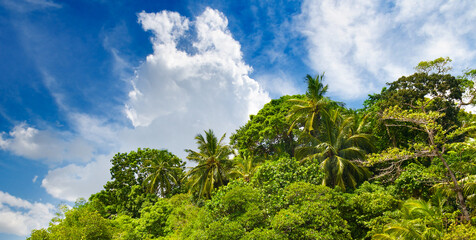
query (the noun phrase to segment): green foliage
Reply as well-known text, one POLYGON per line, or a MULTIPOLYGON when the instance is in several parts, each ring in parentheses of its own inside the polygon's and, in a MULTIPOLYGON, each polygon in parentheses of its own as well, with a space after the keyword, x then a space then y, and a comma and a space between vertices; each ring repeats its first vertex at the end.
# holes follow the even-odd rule
POLYGON ((449 227, 447 233, 443 236, 442 240, 465 240, 476 239, 476 227, 472 226, 469 224, 460 224, 458 225, 454 224, 449 227))
POLYGON ((242 178, 244 181, 249 182, 251 178, 256 172, 262 163, 257 159, 252 156, 252 155, 241 153, 240 155, 236 156, 233 160, 234 167, 231 170, 229 174, 231 178, 242 178))
POLYGON ((154 238, 166 235, 166 225, 168 217, 173 207, 164 199, 160 199, 152 206, 145 207, 141 209, 141 216, 138 222, 137 230, 143 234, 143 238, 154 238))
POLYGON ((103 240, 112 239, 114 230, 115 230, 113 225, 110 220, 105 219, 98 213, 85 205, 84 202, 79 202, 74 208, 69 209, 65 206, 61 207, 61 212, 59 212, 57 217, 52 220, 48 229, 33 230, 30 238, 31 240, 44 239, 68 239, 103 240))
POLYGON ((406 201, 403 205, 400 211, 402 217, 399 219, 395 219, 384 228, 382 233, 373 235, 372 239, 409 239, 407 240, 416 239, 441 239, 445 230, 443 219, 443 204, 445 203, 445 199, 439 198, 436 206, 424 201, 411 199, 406 201))
POLYGON ((274 217, 271 222, 271 226, 278 232, 288 237, 288 239, 351 239, 349 230, 348 230, 346 221, 340 217, 340 213, 337 207, 339 203, 332 189, 322 186, 318 186, 307 183, 297 182, 286 187, 285 192, 285 197, 288 203, 288 207, 280 210, 274 217))
POLYGON ((239 181, 234 181, 223 187, 218 190, 211 200, 207 203, 207 207, 213 212, 215 216, 220 217, 224 217, 226 216, 232 219, 245 213, 249 209, 253 206, 259 205, 261 197, 259 191, 255 189, 249 184, 245 182, 238 180, 239 181))
POLYGON ((446 129, 450 129, 453 126, 461 127, 461 122, 458 118, 460 107, 457 103, 462 103, 464 96, 473 100, 475 99, 470 97, 474 94, 473 80, 467 79, 471 77, 470 70, 466 76, 456 78, 445 72, 452 68, 448 66, 451 61, 449 58, 439 58, 433 61, 421 62, 416 68, 418 72, 412 75, 402 77, 396 81, 387 84, 390 86, 382 89, 381 93, 370 96, 366 106, 366 110, 374 114, 373 130, 377 140, 377 145, 380 150, 384 149, 390 146, 394 147, 407 148, 409 143, 420 142, 426 142, 424 133, 413 129, 400 126, 397 124, 390 125, 391 121, 386 123, 380 122, 376 116, 381 113, 386 109, 398 105, 404 110, 408 110, 416 108, 418 102, 424 102, 427 97, 433 99, 426 107, 426 111, 431 111, 444 113, 444 116, 436 121, 446 129))
POLYGON ((323 85, 323 75, 305 77, 308 84, 306 95, 284 96, 267 104, 231 137, 231 143, 239 152, 232 160, 230 156, 236 152, 225 143, 225 134, 219 140, 210 129, 196 136, 198 151, 187 149, 188 159, 199 164, 185 174, 183 162, 167 150, 146 149, 116 154, 112 160, 111 179, 101 192, 92 195, 88 202, 80 199, 73 208, 61 205, 60 210, 47 229, 33 230, 29 239, 120 239, 124 240, 163 239, 367 239, 476 239, 476 227, 462 222, 475 221, 476 191, 476 115, 463 111, 462 106, 475 103, 476 90, 474 86, 476 70, 469 70, 458 78, 448 75, 450 58, 439 58, 433 61, 422 62, 416 67, 417 73, 403 77, 391 83, 378 94, 370 95, 363 110, 345 109, 341 104, 324 97, 328 87, 323 85), (360 164, 365 161, 371 171, 380 174, 358 186, 371 173, 360 164))
POLYGON ((299 124, 303 124, 305 131, 310 134, 315 136, 315 129, 314 129, 319 122, 320 116, 320 112, 324 109, 330 104, 330 100, 323 95, 327 92, 328 86, 323 86, 323 81, 324 75, 319 75, 314 78, 308 74, 305 79, 306 79, 308 86, 305 99, 293 99, 287 100, 294 104, 290 110, 287 118, 292 123, 289 132, 293 128, 299 124))
MULTIPOLYGON (((383 217, 388 212, 394 211, 399 207, 400 201, 394 197, 389 189, 377 184, 370 184, 369 182, 365 182, 351 194, 346 194, 346 199, 339 208, 343 214, 341 215, 348 223, 353 239, 363 239, 369 230, 371 230, 373 224, 372 220, 383 217)), ((386 221, 383 225, 387 223, 386 221)))
POLYGON ((243 240, 284 240, 287 239, 283 236, 279 234, 273 229, 267 229, 257 228, 249 232, 245 233, 245 234, 242 239, 243 240))
POLYGON ((145 160, 141 168, 141 172, 143 173, 145 178, 143 182, 146 188, 149 193, 158 194, 162 196, 166 196, 176 189, 180 186, 180 182, 183 177, 184 173, 184 167, 185 163, 181 161, 178 157, 169 152, 165 150, 161 150, 153 154, 151 158, 145 160))
POLYGON ((287 154, 293 157, 295 145, 294 136, 300 132, 296 130, 288 134, 290 126, 286 119, 286 117, 292 105, 293 104, 287 100, 292 99, 303 99, 303 95, 295 95, 293 96, 284 96, 278 99, 273 99, 268 103, 255 115, 250 115, 250 119, 245 125, 241 127, 231 136, 230 140, 231 144, 241 152, 247 155, 251 154, 257 157, 264 157, 287 154))
POLYGON ((115 227, 115 232, 113 238, 113 239, 124 240, 138 240, 142 239, 142 233, 138 231, 139 220, 131 217, 127 215, 119 215, 114 218, 112 223, 115 227))
POLYGON ((432 71, 439 74, 445 73, 451 70, 452 68, 451 66, 447 66, 452 60, 448 57, 445 58, 441 57, 434 60, 428 61, 423 61, 418 64, 415 68, 418 72, 430 73, 432 71))
POLYGON ((296 149, 296 156, 303 161, 313 159, 317 159, 320 163, 321 168, 325 175, 323 183, 331 187, 338 186, 345 190, 346 187, 355 188, 359 182, 367 178, 371 173, 357 161, 364 161, 366 152, 365 149, 372 149, 371 138, 369 134, 354 132, 354 118, 343 116, 338 108, 330 110, 321 110, 322 120, 322 124, 319 130, 318 137, 312 139, 311 146, 303 146, 296 149))
POLYGON ((437 182, 444 181, 445 176, 444 169, 437 165, 431 165, 428 167, 415 163, 410 163, 398 177, 395 181, 395 187, 400 190, 396 194, 404 198, 411 198, 409 197, 418 198, 429 199, 431 194, 431 189, 433 185, 437 182))
POLYGON ((96 212, 91 211, 86 208, 81 209, 73 209, 65 213, 65 218, 59 221, 57 225, 51 225, 51 239, 95 239, 97 240, 102 239, 112 239, 113 229, 111 223, 107 220, 103 218, 96 212))
POLYGON ((267 213, 264 207, 263 201, 264 201, 262 194, 259 190, 254 188, 248 183, 247 183, 240 180, 231 182, 226 186, 221 188, 216 192, 211 200, 206 205, 212 214, 213 217, 219 219, 226 219, 230 221, 235 221, 239 223, 247 230, 251 230, 255 228, 265 226, 267 218, 267 213))
POLYGON ((241 238, 244 234, 245 230, 241 224, 233 221, 231 222, 223 220, 224 221, 219 221, 211 223, 205 232, 206 234, 206 239, 215 240, 229 239, 230 240, 237 240, 241 238))
POLYGON ((213 217, 212 219, 211 213, 204 208, 200 208, 196 216, 187 223, 184 227, 180 235, 181 240, 182 239, 192 240, 199 239, 207 239, 206 234, 206 229, 213 221, 213 217))
POLYGON ((185 227, 186 227, 193 221, 197 218, 199 210, 200 210, 198 206, 194 205, 191 200, 192 199, 191 195, 185 194, 177 194, 170 198, 168 201, 172 207, 171 206, 171 211, 167 219, 166 228, 166 232, 171 233, 175 235, 180 235, 185 227))
POLYGON ((232 152, 231 148, 223 143, 225 136, 225 134, 218 140, 211 129, 210 131, 205 131, 205 136, 198 134, 195 138, 198 145, 199 152, 187 149, 188 155, 186 158, 199 164, 189 171, 186 176, 190 186, 190 190, 197 194, 200 197, 210 198, 213 189, 214 189, 224 185, 228 182, 228 172, 231 167, 231 161, 229 160, 229 156, 232 152))
POLYGON ((117 214, 125 214, 136 218, 140 216, 140 209, 144 206, 153 205, 158 198, 156 194, 157 190, 163 194, 168 193, 179 186, 177 180, 183 173, 183 169, 184 163, 174 155, 165 150, 159 150, 146 148, 126 153, 119 153, 115 155, 111 161, 112 165, 111 170, 111 180, 104 185, 104 190, 98 193, 94 194, 90 197, 90 205, 105 217, 117 214))
POLYGON ((46 229, 39 229, 37 230, 32 230, 31 235, 31 236, 26 239, 28 240, 51 240, 50 235, 46 229))
POLYGON ((309 161, 303 164, 301 164, 293 158, 283 157, 275 161, 269 161, 262 165, 258 171, 252 179, 251 183, 255 186, 259 188, 268 199, 267 204, 270 206, 267 207, 272 213, 283 207, 284 204, 283 191, 285 187, 294 182, 300 181, 315 184, 321 184, 324 174, 320 171, 319 164, 315 161, 309 161))

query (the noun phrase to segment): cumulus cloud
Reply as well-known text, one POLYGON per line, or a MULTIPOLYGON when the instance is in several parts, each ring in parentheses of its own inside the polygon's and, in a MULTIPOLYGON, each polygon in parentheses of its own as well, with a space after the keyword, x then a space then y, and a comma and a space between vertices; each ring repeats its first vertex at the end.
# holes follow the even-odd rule
POLYGON ((35 202, 33 203, 13 196, 8 193, 0 191, 0 233, 14 234, 20 236, 25 236, 29 234, 33 228, 35 229, 47 227, 49 222, 54 216, 55 209, 54 205, 35 202))
POLYGON ((204 130, 210 128, 219 134, 236 129, 247 120, 249 114, 256 113, 264 104, 270 100, 268 95, 255 80, 248 77, 252 69, 243 60, 240 44, 233 37, 227 27, 228 23, 226 18, 221 12, 208 8, 193 21, 181 16, 177 13, 165 11, 157 13, 147 13, 143 12, 139 14, 139 21, 144 29, 153 33, 151 40, 154 51, 139 69, 131 84, 132 88, 125 109, 126 114, 135 128, 131 130, 124 131, 122 135, 130 137, 128 143, 168 148, 178 154, 183 154, 183 149, 193 147, 193 137, 204 130))
POLYGON ((203 14, 197 17, 196 21, 191 24, 189 20, 173 12, 147 13, 143 12, 139 14, 139 20, 145 31, 151 31, 155 36, 151 39, 155 53, 148 56, 146 61, 139 71, 132 84, 133 89, 129 94, 130 98, 126 106, 126 114, 135 126, 148 126, 154 121, 159 121, 175 114, 193 116, 198 116, 186 120, 192 123, 214 115, 219 114, 210 125, 222 125, 218 122, 229 120, 234 123, 242 123, 248 114, 256 112, 269 98, 256 81, 248 77, 252 67, 245 64, 242 58, 241 46, 232 36, 227 27, 228 22, 224 15, 218 11, 207 8, 203 14), (196 33, 196 40, 192 40, 188 29, 193 26, 196 33))
POLYGON ((376 0, 354 1, 350 0, 337 2, 329 1, 306 0, 302 6, 302 14, 295 19, 295 26, 307 39, 309 66, 317 71, 326 73, 330 93, 344 99, 350 99, 363 98, 368 94, 379 90, 385 82, 391 82, 403 75, 411 74, 415 65, 421 61, 434 59, 440 57, 450 56, 454 61, 455 65, 474 64, 476 55, 474 43, 476 39, 476 26, 471 23, 476 21, 476 14, 472 11, 476 6, 475 1, 422 1, 400 0, 389 2, 376 0))
POLYGON ((246 122, 250 114, 255 114, 264 104, 270 100, 268 95, 255 80, 249 77, 252 68, 243 61, 240 44, 233 37, 227 27, 228 22, 225 16, 218 11, 207 8, 202 14, 192 21, 174 12, 163 11, 158 13, 147 13, 143 12, 138 15, 139 22, 145 31, 151 31, 153 35, 151 41, 154 51, 137 70, 131 82, 131 89, 125 102, 124 111, 132 126, 114 126, 106 121, 83 114, 70 113, 70 120, 76 134, 87 142, 94 143, 95 147, 94 161, 85 165, 74 163, 67 166, 50 170, 42 181, 42 185, 50 195, 63 200, 74 201, 79 197, 87 197, 91 194, 100 190, 109 178, 110 159, 114 153, 135 150, 140 147, 167 149, 182 158, 186 157, 184 149, 195 148, 194 136, 211 127, 219 137, 226 132, 230 133, 246 122), (96 157, 98 151, 102 151, 105 155, 96 157))
POLYGON ((87 198, 92 194, 101 190, 103 185, 110 179, 109 174, 109 170, 111 166, 109 161, 111 157, 109 156, 99 156, 96 160, 89 163, 84 166, 73 164, 60 168, 57 168, 49 171, 47 175, 42 181, 42 187, 44 187, 49 194, 56 198, 72 202, 81 197, 87 198))

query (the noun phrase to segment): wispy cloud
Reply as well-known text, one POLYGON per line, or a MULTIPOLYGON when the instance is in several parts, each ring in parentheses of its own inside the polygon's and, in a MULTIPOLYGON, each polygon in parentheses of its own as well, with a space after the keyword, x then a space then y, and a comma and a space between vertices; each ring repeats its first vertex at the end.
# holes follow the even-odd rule
POLYGON ((376 0, 356 1, 322 1, 306 0, 302 6, 302 14, 295 19, 295 27, 307 38, 307 42, 309 66, 318 72, 326 72, 330 93, 344 99, 361 99, 370 93, 378 91, 387 82, 395 81, 400 76, 410 74, 413 68, 418 62, 448 56, 454 60, 455 65, 475 64, 476 50, 475 42, 476 36, 476 26, 470 23, 476 22, 476 15, 474 11, 476 5, 475 1, 420 1, 402 0, 389 2, 376 0))
POLYGON ((0 5, 2 5, 8 9, 12 10, 17 12, 24 13, 40 10, 55 8, 61 8, 61 5, 49 0, 0 0, 0 5))

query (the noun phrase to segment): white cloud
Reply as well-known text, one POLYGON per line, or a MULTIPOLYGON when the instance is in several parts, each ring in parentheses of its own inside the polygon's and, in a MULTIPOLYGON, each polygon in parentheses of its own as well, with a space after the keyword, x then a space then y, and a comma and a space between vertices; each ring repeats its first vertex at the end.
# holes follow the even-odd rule
POLYGON ((222 126, 224 121, 231 121, 232 126, 241 123, 247 118, 248 114, 256 112, 270 98, 262 90, 257 82, 249 77, 251 68, 243 62, 240 44, 232 37, 227 27, 227 19, 218 11, 207 8, 192 24, 185 18, 176 13, 164 11, 150 14, 143 12, 139 14, 139 21, 145 30, 151 30, 154 34, 152 41, 154 53, 148 56, 133 82, 133 90, 129 93, 130 98, 126 107, 126 112, 134 126, 148 126, 154 121, 183 118, 189 125, 202 120, 202 127, 222 126), (197 35, 195 41, 191 40, 188 31, 191 25, 195 28, 197 35), (182 50, 180 44, 188 46, 191 50, 182 50), (218 115, 212 119, 210 115, 218 115))
POLYGON ((223 14, 215 10, 207 9, 192 22, 176 13, 164 11, 157 13, 139 13, 139 21, 145 30, 153 33, 151 40, 154 51, 138 69, 134 78, 131 82, 131 87, 124 111, 134 127, 117 126, 84 114, 70 113, 70 120, 75 132, 83 139, 94 144, 96 149, 101 149, 107 156, 95 157, 95 161, 85 165, 72 164, 51 170, 42 182, 42 186, 54 197, 72 202, 79 197, 87 197, 91 194, 100 190, 109 178, 109 160, 115 152, 127 152, 145 147, 162 149, 164 148, 181 157, 185 157, 184 148, 196 148, 194 136, 210 128, 219 136, 226 132, 230 133, 246 122, 249 114, 254 114, 270 99, 255 80, 248 77, 251 69, 242 59, 241 46, 232 36, 227 27, 227 20, 223 14), (191 29, 195 30, 197 36, 191 36, 191 29))
POLYGON ((129 140, 127 145, 136 147, 143 146, 166 148, 179 155, 183 155, 183 149, 194 147, 194 135, 210 128, 218 134, 232 131, 244 123, 250 114, 256 113, 269 99, 268 94, 264 92, 258 83, 248 76, 252 68, 244 63, 240 45, 232 36, 227 27, 228 22, 225 16, 218 11, 208 8, 192 22, 176 13, 164 11, 157 13, 139 13, 139 21, 145 30, 151 31, 154 35, 151 39, 153 45, 154 53, 148 56, 146 61, 139 69, 132 85, 125 111, 135 128, 122 132, 123 136, 129 140), (196 32, 196 36, 191 36, 192 32, 196 32))
POLYGON ((363 98, 368 94, 379 90, 387 82, 391 82, 403 75, 407 75, 413 73, 413 68, 418 62, 448 56, 454 60, 454 66, 463 66, 458 71, 468 66, 463 65, 475 63, 476 52, 474 43, 476 39, 476 26, 472 23, 476 21, 476 15, 473 10, 476 6, 475 1, 422 1, 402 0, 390 2, 376 0, 356 1, 349 0, 336 2, 328 1, 306 0, 302 6, 302 14, 295 19, 295 26, 307 39, 309 66, 317 71, 326 73, 330 93, 344 99, 350 99, 363 98))
POLYGON ((10 151, 16 155, 35 160, 42 160, 50 165, 55 165, 63 162, 64 161, 78 161, 82 162, 89 161, 92 156, 93 156, 94 150, 90 143, 79 137, 74 137, 71 133, 65 132, 61 132, 49 129, 43 130, 39 130, 24 123, 16 125, 9 133, 0 133, 0 148, 4 150, 10 151))
POLYGON ((57 168, 49 171, 47 176, 42 181, 42 187, 44 187, 49 194, 56 198, 73 202, 82 197, 87 198, 92 194, 100 191, 103 185, 110 179, 109 174, 109 170, 111 166, 109 161, 112 157, 108 156, 99 156, 93 161, 84 166, 80 166, 75 164, 71 164, 61 168, 57 168))
POLYGON ((25 236, 29 234, 33 228, 35 229, 47 227, 50 220, 54 217, 55 207, 50 204, 45 204, 36 202, 32 203, 28 201, 15 197, 7 193, 0 191, 0 233, 14 234, 20 236, 25 236))
POLYGON ((293 95, 302 93, 300 89, 296 86, 296 82, 290 79, 293 77, 291 77, 282 72, 278 72, 274 73, 270 73, 258 75, 256 77, 257 80, 263 88, 267 90, 272 97, 277 98, 286 95, 293 95))

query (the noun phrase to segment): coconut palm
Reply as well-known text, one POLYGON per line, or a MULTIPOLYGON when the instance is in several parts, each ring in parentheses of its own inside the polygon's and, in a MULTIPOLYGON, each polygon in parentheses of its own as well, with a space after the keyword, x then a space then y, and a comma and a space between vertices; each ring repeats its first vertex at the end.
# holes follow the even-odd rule
POLYGON ((305 78, 307 82, 308 86, 305 99, 293 99, 287 100, 294 104, 290 110, 287 117, 288 121, 291 121, 291 126, 289 132, 299 123, 304 122, 304 128, 309 134, 314 134, 315 126, 318 122, 319 116, 320 111, 326 107, 329 103, 331 101, 324 97, 324 95, 327 91, 328 87, 326 84, 324 87, 323 82, 324 74, 318 75, 314 78, 308 74, 305 78))
POLYGON ((419 239, 424 240, 439 239, 443 236, 445 228, 442 220, 443 212, 443 206, 446 201, 441 195, 437 195, 437 204, 433 206, 430 202, 426 202, 422 200, 418 200, 410 199, 405 202, 400 210, 402 217, 402 219, 395 220, 387 225, 382 231, 384 232, 373 235, 371 239, 398 239, 407 240, 419 239))
POLYGON ((183 173, 183 162, 176 156, 169 152, 165 150, 155 150, 151 157, 144 160, 144 166, 143 170, 145 178, 143 184, 145 185, 148 192, 164 196, 169 193, 170 193, 174 186, 178 185, 183 173))
POLYGON ((195 136, 199 151, 194 151, 189 149, 185 150, 188 154, 186 158, 199 164, 189 171, 186 176, 188 179, 190 186, 190 190, 196 190, 199 197, 210 197, 213 189, 226 184, 227 180, 227 173, 231 166, 231 161, 229 160, 229 156, 232 152, 231 148, 223 143, 225 138, 225 134, 218 140, 212 130, 205 131, 205 136, 199 134, 195 136))
POLYGON ((230 174, 231 177, 239 178, 243 178, 244 181, 249 182, 251 178, 255 173, 257 171, 261 164, 251 155, 241 155, 234 158, 234 167, 231 169, 230 174))
POLYGON ((311 144, 308 146, 302 146, 296 149, 296 157, 302 161, 316 159, 320 162, 320 166, 326 175, 322 183, 331 187, 339 186, 345 190, 347 186, 355 188, 358 182, 369 176, 370 172, 358 162, 365 160, 366 151, 363 149, 372 149, 373 145, 371 143, 369 134, 355 132, 354 126, 353 117, 347 117, 342 115, 339 109, 331 109, 329 110, 322 110, 322 123, 319 127, 319 134, 316 138, 311 136, 311 144))
MULTIPOLYGON (((463 193, 467 200, 470 205, 475 206, 476 206, 476 175, 469 175, 459 180, 458 183, 462 187, 463 193)), ((447 196, 452 197, 456 197, 456 193, 453 186, 450 182, 445 182, 436 184, 431 188, 439 192, 441 192, 447 196)))

